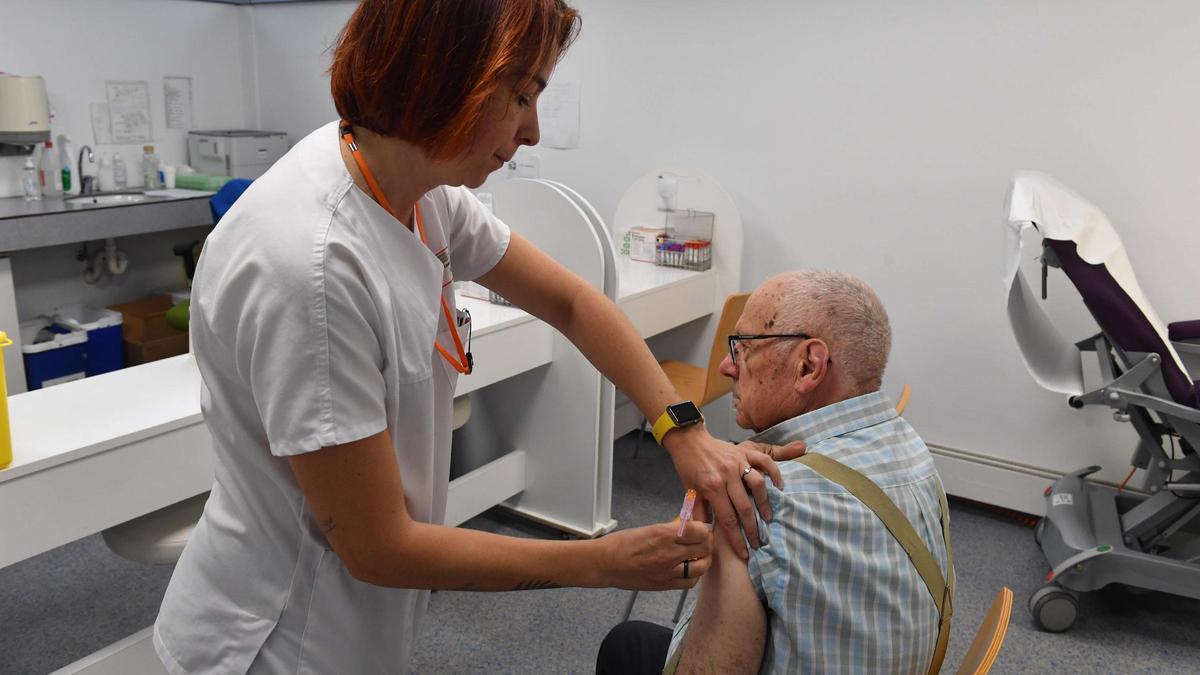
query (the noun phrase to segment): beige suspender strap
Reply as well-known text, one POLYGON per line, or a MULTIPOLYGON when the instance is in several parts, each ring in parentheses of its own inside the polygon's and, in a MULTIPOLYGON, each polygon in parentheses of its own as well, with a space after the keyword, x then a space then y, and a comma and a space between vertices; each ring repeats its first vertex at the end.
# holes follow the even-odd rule
POLYGON ((947 558, 947 568, 950 574, 941 609, 938 637, 929 673, 937 673, 942 663, 947 650, 950 633, 950 623, 953 612, 952 604, 956 585, 956 575, 954 571, 949 522, 947 501, 944 489, 939 489, 939 496, 941 516, 941 523, 947 558))
MULTIPOLYGON (((794 460, 805 464, 826 478, 842 486, 874 512, 904 549, 925 583, 940 614, 938 639, 928 673, 935 674, 939 672, 949 640, 954 580, 952 571, 948 584, 929 549, 897 506, 876 484, 858 472, 831 458, 818 454, 808 454, 794 460)), ((952 570, 946 500, 943 491, 940 495, 941 523, 947 550, 947 566, 952 570)))

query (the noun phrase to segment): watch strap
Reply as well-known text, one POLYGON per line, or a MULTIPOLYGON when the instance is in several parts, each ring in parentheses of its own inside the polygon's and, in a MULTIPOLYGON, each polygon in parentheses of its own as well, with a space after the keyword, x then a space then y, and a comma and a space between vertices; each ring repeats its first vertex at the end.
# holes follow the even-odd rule
MULTIPOLYGON (((662 446, 665 435, 670 431, 681 426, 674 420, 669 409, 664 411, 654 423, 651 430, 653 436, 657 444, 662 446)), ((693 421, 692 424, 698 423, 704 420, 702 413, 698 420, 693 421)))

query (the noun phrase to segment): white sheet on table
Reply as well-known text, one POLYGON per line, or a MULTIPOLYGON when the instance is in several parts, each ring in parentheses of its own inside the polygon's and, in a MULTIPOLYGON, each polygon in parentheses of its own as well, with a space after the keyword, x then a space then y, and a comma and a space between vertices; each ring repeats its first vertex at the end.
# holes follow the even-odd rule
POLYGON ((1055 392, 1077 395, 1083 392, 1082 365, 1078 349, 1058 331, 1042 309, 1019 267, 1023 248, 1022 233, 1028 227, 1036 227, 1044 238, 1075 242, 1080 258, 1091 264, 1102 264, 1146 316, 1183 372, 1188 372, 1170 343, 1166 327, 1145 297, 1134 275, 1123 245, 1107 217, 1095 206, 1047 174, 1031 171, 1020 171, 1014 178, 1007 200, 1004 243, 1003 282, 1007 292, 1007 313, 1027 369, 1040 386, 1055 392))

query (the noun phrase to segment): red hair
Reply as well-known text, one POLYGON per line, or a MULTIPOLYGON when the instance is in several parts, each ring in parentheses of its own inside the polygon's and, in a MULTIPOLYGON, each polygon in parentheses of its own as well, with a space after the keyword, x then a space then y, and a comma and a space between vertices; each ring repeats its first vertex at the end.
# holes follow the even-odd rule
POLYGON ((399 138, 417 144, 433 159, 451 159, 470 147, 474 130, 503 77, 515 74, 521 87, 550 59, 560 59, 579 31, 580 15, 562 0, 362 0, 336 41, 330 73, 333 102, 342 119, 382 135, 399 138))

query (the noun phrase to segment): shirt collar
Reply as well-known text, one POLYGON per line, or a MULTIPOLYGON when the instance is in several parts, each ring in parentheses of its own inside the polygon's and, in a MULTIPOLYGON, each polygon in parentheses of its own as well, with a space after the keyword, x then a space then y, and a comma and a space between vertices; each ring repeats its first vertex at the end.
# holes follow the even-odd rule
POLYGON ((781 445, 802 439, 810 449, 822 441, 881 423, 898 416, 890 397, 879 390, 867 394, 838 402, 781 422, 755 435, 751 440, 774 445, 781 445))

